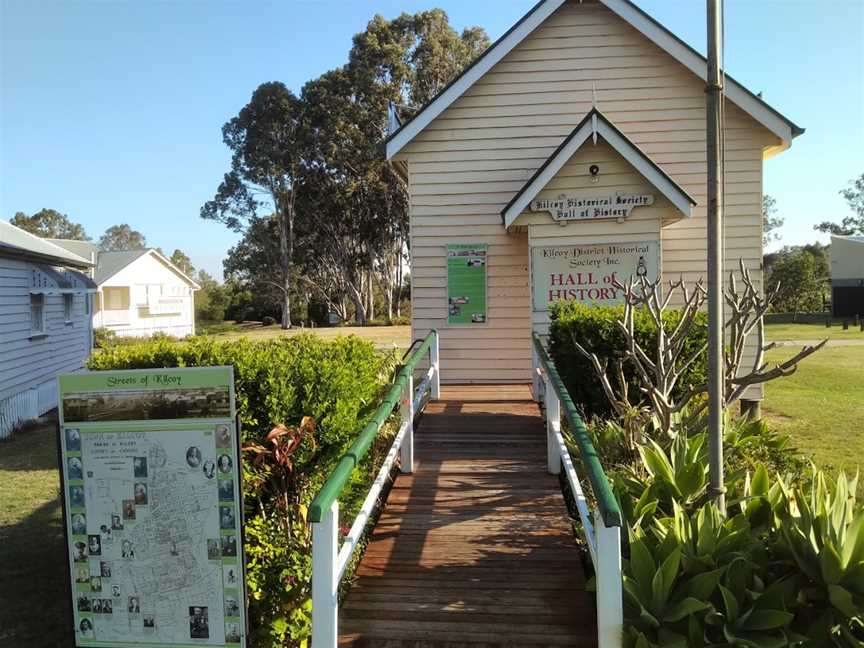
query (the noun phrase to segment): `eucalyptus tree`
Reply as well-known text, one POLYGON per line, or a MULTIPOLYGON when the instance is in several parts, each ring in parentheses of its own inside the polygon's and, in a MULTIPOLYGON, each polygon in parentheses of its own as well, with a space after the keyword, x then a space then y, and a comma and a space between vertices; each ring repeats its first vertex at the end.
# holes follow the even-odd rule
POLYGON ((843 197, 854 215, 844 217, 840 223, 826 221, 814 226, 815 230, 836 235, 855 235, 864 234, 864 173, 849 182, 847 187, 839 192, 843 197))
POLYGON ((141 232, 134 229, 129 224, 122 224, 109 227, 100 238, 98 242, 98 247, 102 251, 142 250, 147 248, 147 244, 146 237, 141 232))
POLYGON ((10 220, 12 224, 38 237, 88 241, 89 237, 84 230, 83 226, 70 220, 68 216, 50 208, 44 208, 31 215, 18 211, 10 220))
POLYGON ((266 212, 274 213, 279 246, 278 283, 282 305, 282 328, 291 328, 291 279, 294 249, 297 196, 303 181, 304 153, 306 142, 303 102, 281 82, 269 82, 261 85, 255 90, 249 103, 233 118, 222 127, 223 141, 232 151, 231 168, 225 175, 213 199, 203 205, 200 212, 202 218, 221 222, 234 232, 243 232, 255 218, 266 212))

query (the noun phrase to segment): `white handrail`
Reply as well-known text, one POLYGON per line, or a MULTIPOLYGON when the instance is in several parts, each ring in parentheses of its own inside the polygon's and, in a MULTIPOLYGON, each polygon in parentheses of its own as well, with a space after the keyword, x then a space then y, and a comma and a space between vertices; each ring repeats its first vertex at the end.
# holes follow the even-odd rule
POLYGON ((336 648, 338 640, 338 590, 340 582, 377 503, 378 498, 389 477, 397 455, 400 456, 400 473, 413 473, 413 447, 414 417, 422 410, 423 400, 427 392, 431 392, 431 400, 440 399, 440 378, 439 339, 436 331, 429 349, 430 367, 415 390, 413 376, 410 372, 400 399, 400 427, 377 475, 341 546, 338 541, 339 506, 338 501, 334 501, 320 522, 312 522, 312 633, 311 648, 336 648))
POLYGON ((558 396, 535 351, 533 355, 534 367, 532 374, 534 399, 544 404, 547 427, 547 469, 552 474, 558 474, 563 463, 565 476, 573 494, 596 575, 597 589, 597 610, 598 648, 621 648, 623 637, 623 604, 620 529, 616 527, 607 527, 597 509, 593 521, 586 498, 561 430, 561 410, 558 396))

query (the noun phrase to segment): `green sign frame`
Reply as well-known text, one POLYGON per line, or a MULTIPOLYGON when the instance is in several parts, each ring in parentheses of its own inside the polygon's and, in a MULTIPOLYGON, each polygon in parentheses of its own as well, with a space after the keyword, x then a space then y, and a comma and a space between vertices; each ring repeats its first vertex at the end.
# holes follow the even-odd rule
POLYGON ((484 243, 461 243, 446 245, 447 281, 447 325, 479 325, 487 323, 487 273, 488 245, 484 243))
POLYGON ((241 453, 232 366, 89 372, 61 375, 58 379, 59 411, 58 451, 74 645, 83 648, 187 648, 191 646, 246 648, 248 631, 244 569, 241 453))

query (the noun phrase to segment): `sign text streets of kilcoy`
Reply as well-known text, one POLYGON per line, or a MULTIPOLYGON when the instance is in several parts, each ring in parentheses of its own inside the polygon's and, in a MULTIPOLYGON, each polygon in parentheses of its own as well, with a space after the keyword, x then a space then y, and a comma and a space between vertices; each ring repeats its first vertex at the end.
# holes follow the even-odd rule
POLYGON ((629 216, 635 207, 652 205, 655 197, 651 194, 631 194, 617 193, 604 196, 585 196, 561 194, 557 199, 538 199, 531 202, 530 210, 534 212, 548 212, 555 221, 568 221, 598 219, 616 219, 620 222, 629 216))

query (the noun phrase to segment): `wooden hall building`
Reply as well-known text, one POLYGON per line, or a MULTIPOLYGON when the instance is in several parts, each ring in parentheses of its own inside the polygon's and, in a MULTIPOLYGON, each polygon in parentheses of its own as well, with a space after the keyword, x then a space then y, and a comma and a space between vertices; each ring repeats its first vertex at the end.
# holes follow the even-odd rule
MULTIPOLYGON (((404 124, 393 116, 385 155, 408 182, 410 203, 412 302, 412 338, 421 338, 434 328, 440 333, 442 381, 452 383, 525 383, 531 379, 531 332, 547 329, 549 301, 561 298, 601 304, 619 303, 620 294, 609 286, 612 274, 623 280, 633 273, 694 280, 706 275, 706 60, 628 0, 542 0, 446 88, 404 124)), ((740 258, 761 285, 762 237, 762 166, 765 159, 786 149, 804 131, 727 75, 725 89, 725 267, 737 269, 740 258)))

